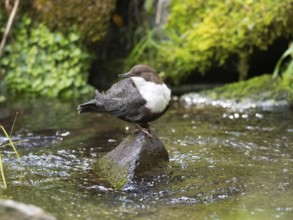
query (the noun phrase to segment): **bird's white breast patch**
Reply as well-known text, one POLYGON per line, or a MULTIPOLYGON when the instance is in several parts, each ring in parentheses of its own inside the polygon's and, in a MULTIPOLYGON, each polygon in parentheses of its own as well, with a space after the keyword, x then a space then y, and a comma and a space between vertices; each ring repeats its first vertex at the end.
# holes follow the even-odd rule
POLYGON ((158 113, 162 112, 166 108, 170 101, 171 97, 171 90, 164 84, 155 84, 157 83, 147 81, 141 77, 131 77, 131 78, 135 84, 143 98, 146 100, 146 108, 147 108, 153 113, 158 113))

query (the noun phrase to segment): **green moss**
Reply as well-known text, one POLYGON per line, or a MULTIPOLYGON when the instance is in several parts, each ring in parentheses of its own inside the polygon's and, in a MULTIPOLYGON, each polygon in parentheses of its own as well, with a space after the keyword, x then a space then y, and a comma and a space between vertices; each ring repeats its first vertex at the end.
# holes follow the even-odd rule
POLYGON ((108 155, 106 155, 103 157, 97 162, 96 167, 97 170, 100 176, 108 182, 116 189, 122 189, 125 185, 128 179, 128 174, 129 176, 128 170, 123 166, 119 165, 119 164, 114 162, 111 158, 108 157, 108 155))
POLYGON ((190 73, 195 71, 203 74, 213 67, 225 65, 229 58, 236 55, 240 58, 238 67, 240 79, 245 77, 248 70, 247 61, 255 48, 265 50, 278 38, 282 36, 292 36, 293 27, 292 23, 293 17, 293 0, 261 0, 257 1, 247 0, 240 1, 236 0, 223 1, 205 0, 186 0, 183 4, 182 0, 172 0, 169 10, 168 21, 162 31, 152 30, 155 34, 146 34, 144 38, 138 44, 139 50, 135 47, 129 59, 130 66, 137 62, 148 63, 159 70, 164 70, 166 76, 175 83, 177 84, 187 77, 190 73))
POLYGON ((290 86, 291 82, 284 78, 279 77, 273 80, 271 75, 263 75, 261 76, 255 77, 251 79, 244 81, 233 83, 216 88, 212 90, 207 90, 200 93, 213 99, 231 99, 241 101, 241 100, 250 99, 257 101, 272 100, 286 100, 293 105, 293 87, 290 86))
POLYGON ((26 11, 30 12, 34 7, 33 17, 44 23, 52 30, 57 30, 66 33, 70 32, 72 25, 76 25, 82 40, 88 43, 93 42, 97 42, 104 38, 107 33, 113 11, 115 7, 115 0, 106 0, 108 1, 100 0, 90 1, 70 0, 62 1, 40 0, 32 0, 32 6, 27 6, 26 11))

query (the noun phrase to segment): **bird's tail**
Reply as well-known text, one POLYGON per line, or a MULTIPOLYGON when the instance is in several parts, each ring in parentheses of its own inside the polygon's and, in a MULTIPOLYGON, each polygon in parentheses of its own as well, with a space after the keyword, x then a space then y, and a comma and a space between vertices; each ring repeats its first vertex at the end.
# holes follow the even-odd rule
POLYGON ((88 112, 98 112, 99 110, 98 105, 96 104, 98 104, 96 99, 92 99, 94 100, 91 100, 85 103, 79 105, 77 109, 78 113, 80 114, 88 112))

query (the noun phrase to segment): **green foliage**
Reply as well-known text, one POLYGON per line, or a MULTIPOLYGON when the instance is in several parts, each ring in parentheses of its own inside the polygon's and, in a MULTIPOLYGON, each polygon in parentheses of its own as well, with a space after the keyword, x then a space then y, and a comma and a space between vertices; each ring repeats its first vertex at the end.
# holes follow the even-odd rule
POLYGON ((284 53, 279 60, 276 66, 274 71, 273 76, 274 79, 278 77, 278 75, 280 75, 282 74, 283 81, 285 85, 289 85, 292 89, 293 91, 293 43, 291 43, 291 45, 289 47, 284 53))
POLYGON ((141 39, 136 45, 132 51, 127 61, 127 67, 126 69, 141 62, 141 58, 144 57, 144 59, 147 59, 150 63, 154 63, 155 61, 154 59, 156 55, 156 50, 158 50, 160 46, 159 42, 159 38, 161 34, 163 34, 161 30, 159 29, 152 29, 152 31, 149 27, 145 27, 145 36, 141 38, 141 39))
POLYGON ((91 90, 87 83, 87 73, 89 68, 90 56, 86 50, 81 46, 77 32, 75 28, 71 28, 70 32, 66 37, 58 32, 53 33, 49 31, 47 27, 43 24, 32 25, 30 18, 24 16, 21 21, 15 24, 9 44, 5 48, 5 52, 0 61, 0 70, 3 74, 8 93, 17 95, 21 94, 25 94, 29 96, 37 96, 60 97, 66 98, 73 97, 77 97, 91 90))
POLYGON ((78 31, 80 34, 81 38, 87 42, 96 42, 102 39, 106 35, 109 26, 112 13, 115 7, 115 0, 99 0, 91 1, 69 0, 63 1, 41 0, 33 0, 32 6, 27 7, 27 12, 31 11, 31 8, 33 7, 36 11, 34 11, 32 17, 36 18, 45 23, 50 29, 62 31, 64 33, 70 31, 73 24, 77 26, 78 31))
POLYGON ((239 55, 239 64, 238 68, 241 79, 245 77, 248 70, 247 61, 255 48, 265 50, 275 40, 281 36, 288 36, 292 35, 293 27, 292 23, 293 19, 293 0, 257 0, 259 1, 245 0, 241 1, 237 0, 218 1, 212 0, 187 0, 183 2, 180 0, 173 0, 170 5, 168 21, 159 36, 147 34, 141 42, 152 41, 156 43, 144 48, 137 49, 142 43, 138 43, 128 61, 129 65, 135 64, 130 60, 134 57, 136 62, 147 63, 166 72, 166 76, 171 79, 174 83, 178 83, 188 76, 193 70, 203 74, 212 67, 224 65, 231 56, 239 55), (152 53, 152 59, 149 59, 149 53, 152 53))

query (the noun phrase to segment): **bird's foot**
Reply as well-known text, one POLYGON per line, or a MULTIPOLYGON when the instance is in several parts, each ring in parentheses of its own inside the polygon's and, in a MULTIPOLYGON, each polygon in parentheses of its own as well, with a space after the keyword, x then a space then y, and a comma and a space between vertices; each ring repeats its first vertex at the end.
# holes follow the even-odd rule
POLYGON ((137 129, 136 132, 141 131, 147 135, 148 137, 152 137, 152 132, 149 126, 145 127, 139 126, 141 125, 134 123, 136 124, 134 124, 137 129))

